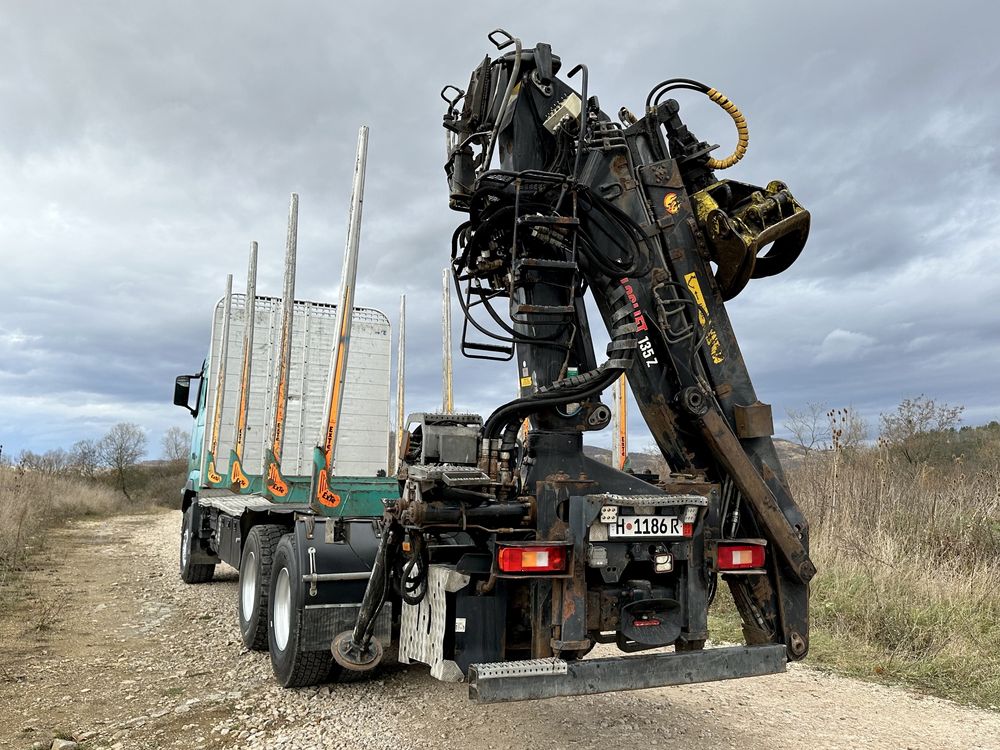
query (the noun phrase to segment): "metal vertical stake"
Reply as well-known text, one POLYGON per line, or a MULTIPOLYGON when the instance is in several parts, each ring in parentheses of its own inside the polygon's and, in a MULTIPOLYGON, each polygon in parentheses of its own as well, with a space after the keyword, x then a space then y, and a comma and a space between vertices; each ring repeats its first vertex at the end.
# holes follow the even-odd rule
POLYGON ((274 417, 269 448, 265 458, 265 485, 270 496, 286 497, 290 488, 281 476, 280 467, 284 436, 284 422, 287 408, 294 307, 298 212, 298 194, 291 193, 286 244, 279 357, 275 382, 274 407, 274 417))
POLYGON ((614 400, 615 404, 613 425, 614 441, 613 459, 615 468, 625 471, 628 461, 627 407, 626 395, 627 391, 627 377, 623 374, 614 384, 614 400))
POLYGON ((227 274, 222 325, 221 343, 219 355, 216 387, 209 452, 209 463, 207 474, 209 484, 216 485, 222 482, 222 477, 217 470, 218 450, 221 428, 228 354, 231 312, 232 290, 232 274, 227 274))
MULTIPOLYGON (((341 290, 336 315, 337 338, 331 356, 329 372, 330 376, 327 388, 322 425, 323 432, 318 443, 322 451, 325 465, 322 469, 327 481, 335 473, 336 445, 345 388, 359 250, 369 128, 363 125, 359 130, 347 238, 341 277, 341 290)), ((320 491, 320 484, 312 488, 314 497, 320 491)))
POLYGON ((442 318, 443 340, 443 412, 449 413, 454 411, 453 390, 453 376, 451 331, 450 270, 446 267, 442 273, 443 287, 442 318))
POLYGON ((395 461, 397 468, 402 458, 405 411, 404 401, 405 397, 404 389, 405 383, 405 314, 406 299, 404 293, 400 299, 399 330, 397 361, 396 406, 396 428, 395 461))
POLYGON ((255 320, 256 276, 258 249, 257 241, 252 241, 247 274, 247 284, 244 305, 244 324, 241 375, 236 417, 234 421, 234 434, 229 466, 230 484, 234 491, 249 489, 249 481, 242 466, 247 428, 247 414, 249 406, 249 400, 255 320))

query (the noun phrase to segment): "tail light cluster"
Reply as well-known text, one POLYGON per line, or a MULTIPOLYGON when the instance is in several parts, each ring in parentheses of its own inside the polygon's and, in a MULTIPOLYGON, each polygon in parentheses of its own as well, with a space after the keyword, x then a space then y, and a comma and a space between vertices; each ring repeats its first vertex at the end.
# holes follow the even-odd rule
POLYGON ((548 545, 541 544, 528 546, 503 546, 499 548, 497 560, 500 571, 504 573, 561 573, 566 571, 568 562, 568 548, 563 545, 548 545))
POLYGON ((753 543, 741 541, 737 543, 726 543, 720 542, 717 546, 717 567, 719 571, 741 571, 758 570, 764 567, 766 559, 765 544, 758 542, 753 543))

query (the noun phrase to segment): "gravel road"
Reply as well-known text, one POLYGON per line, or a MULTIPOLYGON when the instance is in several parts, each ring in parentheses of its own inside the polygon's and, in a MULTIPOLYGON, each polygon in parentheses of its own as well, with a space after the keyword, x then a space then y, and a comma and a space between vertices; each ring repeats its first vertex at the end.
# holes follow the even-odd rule
POLYGON ((971 709, 903 690, 832 676, 795 664, 785 674, 740 681, 514 704, 478 706, 467 701, 465 686, 437 683, 420 666, 388 669, 371 682, 282 691, 272 682, 268 656, 243 649, 236 621, 236 572, 221 565, 212 584, 186 587, 175 572, 179 511, 79 522, 55 533, 25 581, 29 596, 0 619, 0 748, 46 747, 57 733, 80 740, 84 748, 411 748, 615 748, 623 746, 693 750, 752 747, 802 749, 1000 749, 1000 713, 971 709))

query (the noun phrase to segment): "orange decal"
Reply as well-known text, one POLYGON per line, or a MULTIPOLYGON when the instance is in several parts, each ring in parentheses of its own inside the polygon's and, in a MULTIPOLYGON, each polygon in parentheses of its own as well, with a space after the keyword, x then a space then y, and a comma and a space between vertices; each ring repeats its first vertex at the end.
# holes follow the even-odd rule
POLYGON ((671 192, 666 194, 663 200, 664 209, 665 209, 667 213, 672 215, 677 214, 680 208, 678 197, 676 193, 671 192))
POLYGON ((280 475, 278 467, 275 463, 271 463, 268 468, 267 479, 267 487, 271 494, 281 497, 288 495, 288 487, 280 475))
POLYGON ((277 399, 277 407, 275 416, 274 433, 274 439, 272 445, 272 452, 277 459, 280 455, 283 439, 283 422, 285 417, 286 399, 286 393, 285 372, 283 368, 279 385, 277 399))
POLYGON ((222 481, 222 477, 216 472, 214 460, 208 465, 208 477, 209 481, 213 484, 217 484, 222 481))
POLYGON ((249 485, 249 480, 243 472, 239 461, 234 461, 232 466, 230 479, 232 484, 237 485, 242 489, 246 489, 249 485))
POLYGON ((317 499, 319 503, 327 507, 334 508, 338 507, 341 501, 341 497, 330 490, 326 470, 320 471, 317 492, 317 499))

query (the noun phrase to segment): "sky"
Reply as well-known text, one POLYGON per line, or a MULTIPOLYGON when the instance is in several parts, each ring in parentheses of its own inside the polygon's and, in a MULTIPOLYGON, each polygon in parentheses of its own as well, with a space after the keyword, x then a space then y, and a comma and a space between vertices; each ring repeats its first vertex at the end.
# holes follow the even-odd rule
MULTIPOLYGON (((494 50, 485 35, 501 26, 531 45, 548 41, 567 69, 582 61, 605 111, 640 110, 647 91, 665 77, 694 77, 728 94, 749 118, 748 157, 724 176, 761 185, 780 178, 812 214, 812 234, 800 259, 782 276, 755 281, 727 307, 760 398, 773 405, 779 436, 786 411, 814 403, 854 407, 872 423, 906 397, 924 395, 965 407, 965 424, 979 424, 1000 417, 1000 60, 994 39, 1000 8, 989 2, 916 3, 653 2, 619 6, 582 2, 426 3, 244 2, 0 2, 0 440, 6 454, 68 446, 126 420, 143 426, 154 458, 166 428, 191 425, 187 413, 171 405, 173 376, 196 371, 207 351, 211 311, 230 272, 242 290, 249 242, 260 242, 258 293, 279 295, 289 193, 300 194, 297 297, 322 301, 337 300, 358 126, 371 126, 357 303, 387 311, 395 324, 401 292, 407 295, 407 412, 440 408, 440 285, 452 231, 464 216, 448 210, 440 89, 449 82, 465 89, 471 69, 494 50)), ((455 353, 455 406, 485 414, 514 395, 513 365, 468 363, 455 353)), ((693 94, 679 97, 685 121, 699 137, 730 150, 736 136, 726 115, 693 94)), ((631 445, 640 448, 652 442, 633 411, 631 445)), ((590 442, 609 445, 608 430, 590 442)))

